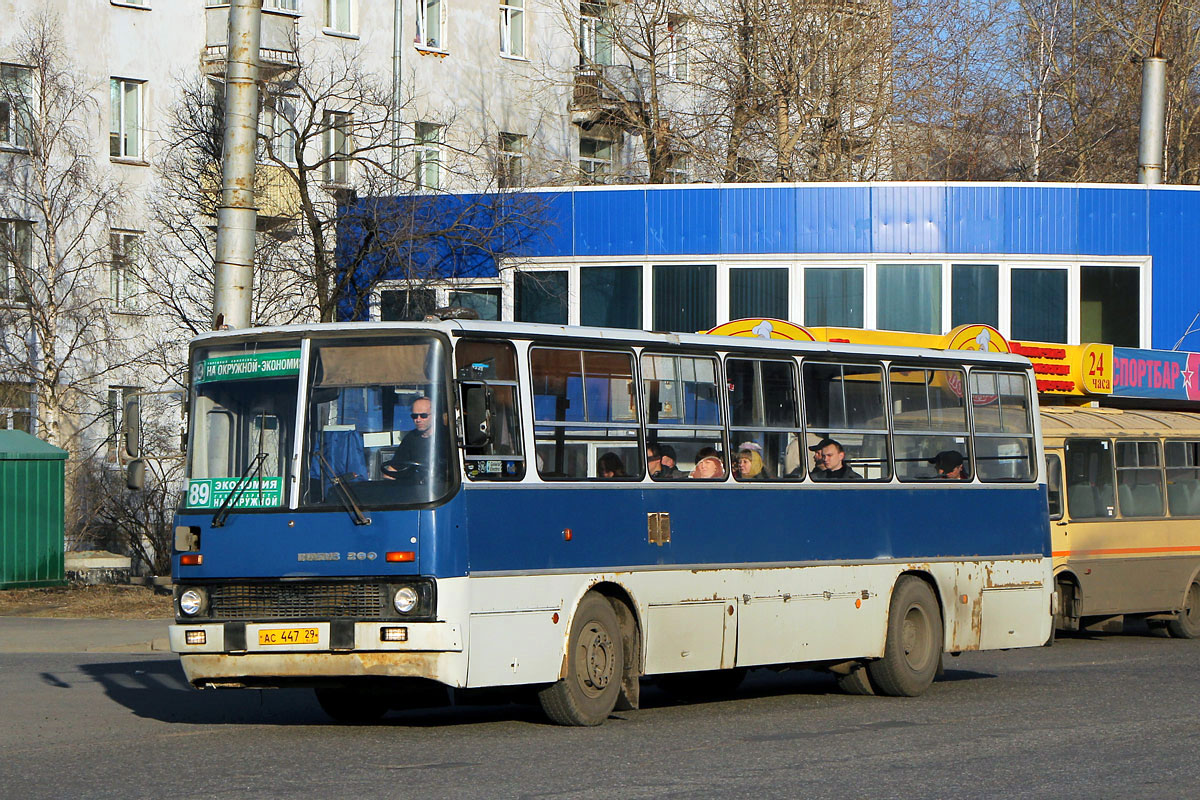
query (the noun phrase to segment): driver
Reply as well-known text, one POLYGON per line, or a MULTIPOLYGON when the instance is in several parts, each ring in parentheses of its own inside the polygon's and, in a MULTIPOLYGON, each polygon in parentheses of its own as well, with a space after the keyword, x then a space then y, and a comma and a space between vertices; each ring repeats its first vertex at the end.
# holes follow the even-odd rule
POLYGON ((411 415, 415 427, 405 435, 391 459, 382 465, 381 470, 383 477, 387 479, 394 479, 406 468, 420 467, 422 472, 435 469, 440 473, 444 472, 446 433, 444 426, 434 422, 431 400, 427 397, 420 397, 413 403, 411 415))

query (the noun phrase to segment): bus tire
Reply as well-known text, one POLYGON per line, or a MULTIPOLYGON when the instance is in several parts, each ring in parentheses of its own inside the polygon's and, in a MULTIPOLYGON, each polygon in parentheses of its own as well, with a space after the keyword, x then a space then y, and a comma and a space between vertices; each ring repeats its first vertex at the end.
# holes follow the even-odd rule
POLYGON ((316 688, 314 692, 318 703, 324 712, 336 722, 351 724, 364 724, 378 721, 389 709, 388 704, 378 697, 374 697, 369 693, 360 689, 340 688, 316 688))
POLYGON ((847 675, 837 675, 837 685, 845 694, 866 696, 875 695, 875 689, 870 680, 866 665, 859 665, 853 668, 847 675))
POLYGON ((546 715, 556 724, 572 726, 596 726, 602 724, 612 712, 620 694, 623 665, 623 651, 620 627, 615 612, 607 599, 597 593, 587 593, 581 601, 574 616, 569 636, 565 677, 538 692, 539 701, 546 715))
POLYGON ((926 690, 935 677, 940 659, 942 644, 942 624, 936 599, 928 584, 915 576, 900 576, 893 593, 889 609, 884 657, 869 663, 867 670, 871 683, 879 693, 891 696, 917 696, 926 690))
POLYGON ((1184 599, 1184 605, 1175 618, 1167 622, 1167 629, 1173 637, 1184 639, 1195 639, 1200 638, 1200 578, 1193 578, 1189 586, 1184 599))

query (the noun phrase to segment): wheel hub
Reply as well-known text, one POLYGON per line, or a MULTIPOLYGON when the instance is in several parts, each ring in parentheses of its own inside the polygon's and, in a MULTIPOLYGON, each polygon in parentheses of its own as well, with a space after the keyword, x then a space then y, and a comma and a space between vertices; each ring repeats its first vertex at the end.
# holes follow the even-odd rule
POLYGON ((585 651, 586 677, 588 682, 597 689, 603 689, 610 683, 614 671, 612 660, 613 641, 604 629, 593 629, 585 644, 585 651))

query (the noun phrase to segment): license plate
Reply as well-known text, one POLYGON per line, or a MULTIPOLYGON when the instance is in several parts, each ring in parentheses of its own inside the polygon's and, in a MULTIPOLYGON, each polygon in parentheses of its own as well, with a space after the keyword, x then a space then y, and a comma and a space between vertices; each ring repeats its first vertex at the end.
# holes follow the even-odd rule
POLYGON ((282 645, 315 644, 319 642, 319 633, 317 628, 285 628, 281 629, 260 629, 258 633, 258 640, 260 645, 282 645))

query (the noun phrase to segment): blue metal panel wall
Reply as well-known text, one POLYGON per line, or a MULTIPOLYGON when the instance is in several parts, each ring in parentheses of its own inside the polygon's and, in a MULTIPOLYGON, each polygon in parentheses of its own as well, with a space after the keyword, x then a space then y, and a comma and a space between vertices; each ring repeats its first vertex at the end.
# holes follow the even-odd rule
POLYGON ((648 255, 678 255, 719 253, 721 246, 721 193, 717 191, 698 191, 691 189, 663 189, 646 192, 647 250, 648 255))
POLYGON ((606 255, 616 253, 632 255, 643 255, 646 251, 646 189, 612 191, 576 192, 574 224, 576 255, 606 255))
POLYGON ((946 208, 945 243, 947 253, 977 253, 986 254, 1003 252, 1005 240, 1005 223, 1006 212, 1003 195, 994 186, 952 186, 945 189, 946 208))
POLYGON ((718 190, 721 194, 721 253, 732 254, 787 253, 796 251, 796 187, 756 186, 752 187, 724 187, 718 190))
POLYGON ((1004 246, 999 252, 1007 254, 1062 254, 1074 252, 1074 244, 1077 238, 1077 190, 1073 187, 1046 187, 1028 185, 999 187, 1005 216, 1005 233, 1004 246))
MULTIPOLYGON (((1188 328, 1200 308, 1200 281, 1197 274, 1197 256, 1200 252, 1200 192, 1161 188, 1148 191, 1148 236, 1153 263, 1153 322, 1151 348, 1171 349, 1188 328)), ((1200 336, 1192 334, 1181 343, 1181 349, 1200 350, 1200 336)))
POLYGON ((946 212, 944 187, 940 185, 908 185, 892 186, 880 185, 872 189, 872 207, 873 253, 919 253, 946 252, 945 243, 946 212))
POLYGON ((1096 187, 1078 189, 1078 238, 1074 252, 1082 254, 1129 255, 1145 255, 1148 251, 1148 233, 1146 220, 1148 191, 1096 187))
POLYGON ((796 188, 796 253, 866 253, 872 250, 872 189, 867 185, 854 187, 836 186, 805 185, 796 188))

